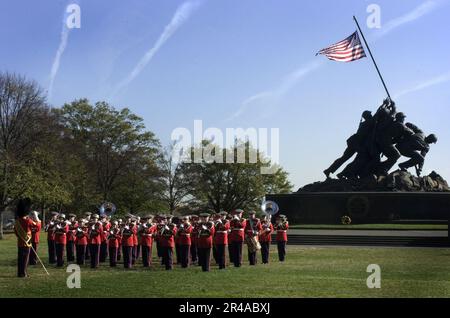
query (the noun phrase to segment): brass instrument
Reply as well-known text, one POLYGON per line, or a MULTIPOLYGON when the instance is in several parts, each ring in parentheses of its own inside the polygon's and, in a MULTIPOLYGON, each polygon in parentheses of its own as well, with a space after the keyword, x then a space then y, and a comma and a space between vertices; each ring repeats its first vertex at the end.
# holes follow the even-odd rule
POLYGON ((254 227, 253 220, 250 218, 249 220, 250 226, 253 232, 253 235, 247 235, 245 236, 245 240, 249 250, 249 252, 253 253, 256 252, 261 249, 261 245, 258 239, 258 236, 254 234, 254 227))

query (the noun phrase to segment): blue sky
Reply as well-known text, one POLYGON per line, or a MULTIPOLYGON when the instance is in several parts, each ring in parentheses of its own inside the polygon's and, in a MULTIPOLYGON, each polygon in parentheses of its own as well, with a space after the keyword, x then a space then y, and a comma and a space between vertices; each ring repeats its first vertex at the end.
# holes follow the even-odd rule
POLYGON ((50 103, 57 107, 76 98, 87 97, 92 101, 105 100, 117 107, 128 107, 145 119, 146 126, 157 134, 163 144, 168 144, 173 128, 184 127, 193 130, 193 120, 202 119, 204 127, 251 127, 280 128, 280 162, 290 174, 290 179, 297 187, 323 178, 322 172, 344 149, 346 139, 356 130, 361 112, 366 109, 374 110, 386 95, 369 57, 350 63, 333 62, 315 54, 319 49, 343 39, 356 30, 352 15, 357 16, 385 79, 386 83, 400 110, 427 133, 435 132, 440 140, 431 149, 425 165, 425 172, 435 170, 450 180, 450 131, 449 127, 450 75, 450 43, 448 39, 450 4, 448 0, 424 1, 342 1, 248 0, 159 1, 115 0, 48 1, 1 0, 0 5, 0 35, 3 44, 0 50, 0 70, 20 73, 35 80, 45 89, 49 88, 51 70, 61 39, 62 22, 66 5, 78 2, 81 8, 81 29, 71 29, 54 78, 50 103), (169 30, 170 35, 130 80, 126 80, 161 36, 173 18, 176 11, 183 3, 187 7, 178 25, 169 30), (374 2, 381 8, 381 29, 369 29, 365 22, 369 14, 365 9, 374 2))

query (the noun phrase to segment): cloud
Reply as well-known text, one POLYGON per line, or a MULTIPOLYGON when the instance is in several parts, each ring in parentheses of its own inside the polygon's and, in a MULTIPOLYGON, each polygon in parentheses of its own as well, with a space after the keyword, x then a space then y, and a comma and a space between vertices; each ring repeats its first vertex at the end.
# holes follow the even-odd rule
MULTIPOLYGON (((65 10, 63 17, 62 24, 62 28, 60 38, 60 42, 53 61, 50 73, 50 78, 47 95, 48 95, 48 100, 51 100, 53 91, 54 82, 59 69, 60 63, 61 58, 67 46, 70 32, 71 29, 67 27, 66 22, 67 14, 65 10)), ((66 10, 67 6, 63 9, 66 10)))
POLYGON ((436 1, 429 0, 421 4, 411 11, 401 16, 389 21, 385 24, 375 33, 375 37, 379 38, 389 33, 393 30, 407 23, 412 22, 433 11, 444 2, 440 0, 436 1))
POLYGON ((189 1, 180 5, 177 9, 172 18, 170 22, 166 27, 155 43, 144 55, 134 68, 117 86, 113 94, 114 95, 121 90, 130 84, 142 71, 160 49, 183 24, 189 19, 192 14, 200 5, 202 1, 189 1))
POLYGON ((240 116, 243 113, 254 103, 269 103, 274 104, 296 85, 298 81, 316 69, 323 65, 324 61, 314 61, 300 67, 286 76, 279 85, 271 89, 260 92, 251 96, 247 98, 242 102, 240 108, 228 119, 230 120, 240 116))
POLYGON ((445 82, 450 81, 450 72, 447 72, 431 79, 425 81, 407 89, 401 91, 394 96, 394 100, 402 96, 418 91, 425 89, 429 87, 437 85, 445 82))

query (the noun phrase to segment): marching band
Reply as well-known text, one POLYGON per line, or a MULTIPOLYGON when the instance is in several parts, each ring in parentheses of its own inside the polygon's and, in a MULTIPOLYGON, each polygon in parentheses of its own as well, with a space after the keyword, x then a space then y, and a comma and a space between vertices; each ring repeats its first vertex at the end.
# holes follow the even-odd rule
MULTIPOLYGON (((242 252, 244 241, 247 245, 249 265, 257 265, 257 251, 261 251, 262 264, 269 264, 269 252, 273 233, 276 239, 279 261, 285 261, 288 224, 286 216, 278 215, 273 225, 269 214, 258 220, 255 211, 250 211, 248 219, 243 218, 243 210, 237 209, 230 213, 223 211, 219 213, 203 213, 196 215, 177 217, 169 215, 149 215, 138 217, 128 214, 124 221, 119 218, 112 221, 110 216, 87 213, 77 220, 75 214, 69 214, 67 219, 64 214, 53 212, 44 229, 47 233, 49 263, 61 268, 64 264, 64 253, 68 263, 75 262, 79 265, 83 265, 90 259, 90 267, 94 269, 109 259, 109 267, 116 267, 118 261, 123 258, 123 267, 130 270, 140 257, 143 268, 152 266, 153 243, 155 243, 157 256, 166 270, 172 270, 174 263, 174 251, 176 256, 176 262, 182 269, 196 264, 204 271, 210 271, 211 253, 219 269, 225 269, 227 264, 226 251, 228 250, 230 263, 237 267, 242 266, 242 252)), ((33 221, 31 229, 32 235, 31 242, 36 252, 39 242, 40 222, 37 212, 33 211, 28 218, 33 221)), ((29 265, 36 265, 35 255, 30 254, 29 265)))

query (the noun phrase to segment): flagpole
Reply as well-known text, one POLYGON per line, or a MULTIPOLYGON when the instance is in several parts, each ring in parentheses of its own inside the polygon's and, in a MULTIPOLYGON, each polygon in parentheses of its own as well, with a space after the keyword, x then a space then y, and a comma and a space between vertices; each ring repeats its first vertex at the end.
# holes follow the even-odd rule
POLYGON ((353 18, 362 37, 365 44, 367 48, 371 58, 377 71, 386 92, 389 99, 391 99, 390 95, 383 78, 378 67, 372 54, 370 48, 367 43, 363 33, 355 16, 353 16, 353 18))

